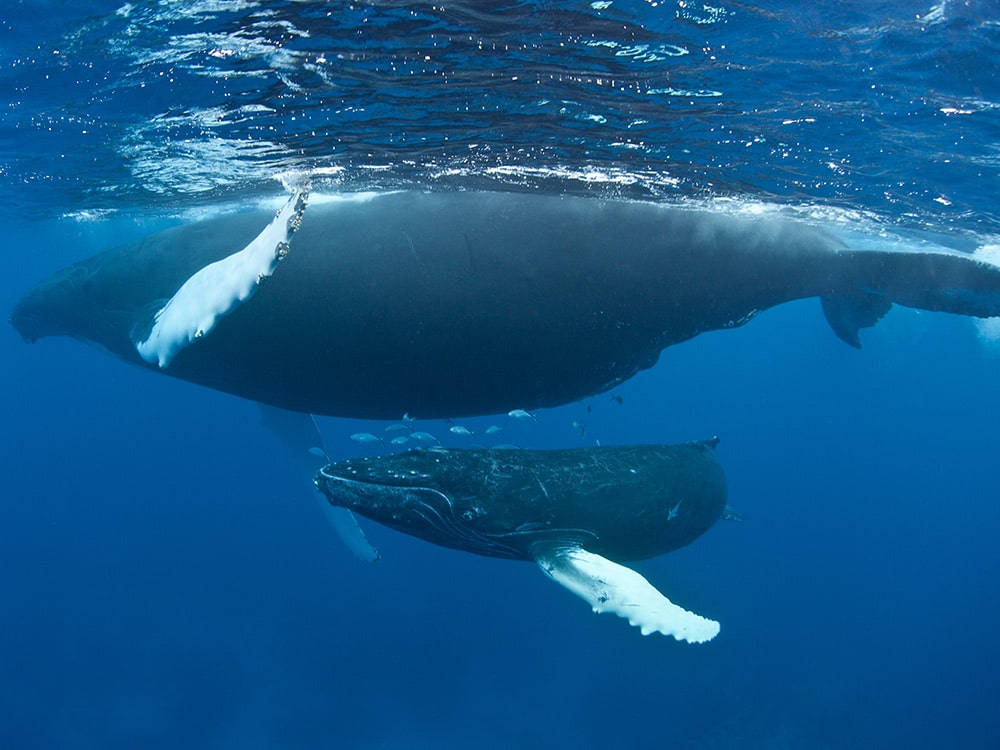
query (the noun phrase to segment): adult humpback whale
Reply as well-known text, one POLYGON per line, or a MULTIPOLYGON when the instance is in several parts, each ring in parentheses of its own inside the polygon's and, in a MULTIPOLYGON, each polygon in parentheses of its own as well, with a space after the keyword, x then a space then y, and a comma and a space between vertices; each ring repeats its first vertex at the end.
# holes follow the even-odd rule
POLYGON ((711 527, 725 513, 727 488, 723 470, 714 450, 717 439, 678 445, 603 447, 549 451, 423 448, 381 458, 350 459, 321 468, 315 482, 331 504, 346 508, 395 529, 443 546, 489 556, 536 561, 548 576, 588 602, 596 612, 611 612, 627 619, 644 633, 658 632, 691 642, 708 641, 719 632, 719 624, 674 605, 638 573, 613 561, 639 560, 669 552, 689 544, 711 527))
POLYGON ((255 213, 219 218, 162 232, 128 248, 109 251, 71 266, 29 291, 16 305, 10 319, 26 341, 63 334, 102 346, 125 361, 285 409, 328 415, 374 418, 456 416, 560 405, 609 389, 655 363, 662 349, 707 331, 741 325, 763 310, 789 300, 818 296, 836 334, 858 347, 858 329, 874 324, 894 304, 984 317, 1000 315, 1000 268, 957 253, 854 251, 819 230, 786 221, 741 218, 649 203, 559 196, 478 192, 398 192, 305 206, 305 195, 295 195, 276 217, 255 213))

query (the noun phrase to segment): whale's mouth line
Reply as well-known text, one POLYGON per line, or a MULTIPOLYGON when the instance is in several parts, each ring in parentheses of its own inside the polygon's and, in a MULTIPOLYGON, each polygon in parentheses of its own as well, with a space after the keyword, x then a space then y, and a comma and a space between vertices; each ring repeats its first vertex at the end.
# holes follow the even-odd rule
MULTIPOLYGON (((325 487, 318 481, 320 488, 331 502, 338 485, 353 496, 355 502, 345 506, 377 521, 382 521, 378 517, 368 514, 365 499, 375 501, 381 496, 404 493, 407 497, 400 502, 400 507, 427 527, 448 541, 448 546, 494 556, 521 559, 525 557, 524 552, 502 541, 507 534, 484 534, 472 528, 456 509, 453 501, 448 494, 436 488, 421 484, 394 484, 365 477, 351 477, 327 471, 328 467, 324 467, 318 474, 327 483, 325 487)), ((416 480, 420 478, 427 479, 426 475, 419 474, 414 476, 403 475, 398 478, 416 480)))
POLYGON ((439 492, 436 488, 428 486, 425 482, 432 477, 422 473, 394 473, 379 477, 374 477, 353 469, 348 470, 357 474, 332 473, 327 470, 331 467, 325 467, 320 470, 320 474, 327 480, 340 482, 346 484, 377 488, 379 487, 397 489, 428 490, 439 492))

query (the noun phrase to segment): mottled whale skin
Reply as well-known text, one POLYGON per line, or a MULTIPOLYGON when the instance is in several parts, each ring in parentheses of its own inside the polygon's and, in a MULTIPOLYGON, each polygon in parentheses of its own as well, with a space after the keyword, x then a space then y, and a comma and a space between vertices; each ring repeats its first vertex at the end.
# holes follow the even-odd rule
POLYGON ((806 297, 822 297, 825 314, 839 336, 857 346, 859 328, 873 324, 894 304, 980 316, 1000 315, 1000 269, 964 255, 939 253, 853 251, 831 236, 805 225, 778 220, 744 218, 648 203, 546 195, 478 192, 396 192, 363 199, 316 202, 296 218, 296 233, 280 243, 282 263, 272 263, 254 285, 217 303, 226 316, 212 319, 206 336, 195 324, 157 363, 149 331, 169 304, 204 296, 203 269, 251 245, 274 215, 260 212, 218 218, 165 231, 127 248, 109 251, 73 265, 28 292, 16 305, 10 320, 27 342, 61 334, 99 345, 125 361, 195 383, 289 410, 336 416, 376 418, 463 416, 561 405, 607 390, 655 363, 662 349, 707 331, 735 327, 774 305, 806 297))
POLYGON ((536 561, 546 574, 589 602, 596 611, 611 611, 647 632, 662 632, 694 643, 713 638, 719 625, 673 605, 637 573, 617 563, 661 555, 691 543, 713 525, 726 511, 726 482, 714 439, 677 445, 615 446, 543 451, 521 450, 420 448, 385 457, 344 460, 322 468, 315 480, 328 501, 392 528, 442 546, 488 556, 536 561))
POLYGON ((317 485, 333 504, 346 507, 374 521, 439 545, 488 556, 532 560, 531 546, 541 538, 574 541, 589 550, 622 562, 646 559, 687 546, 719 520, 726 506, 726 480, 715 450, 716 440, 674 445, 611 446, 556 450, 419 448, 384 457, 353 458, 328 465, 317 475, 317 485))

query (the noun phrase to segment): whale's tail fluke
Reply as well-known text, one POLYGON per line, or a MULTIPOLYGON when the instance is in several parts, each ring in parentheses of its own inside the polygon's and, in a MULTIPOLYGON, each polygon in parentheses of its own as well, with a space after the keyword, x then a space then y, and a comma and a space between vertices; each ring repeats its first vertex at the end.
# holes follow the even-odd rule
POLYGON ((895 304, 916 309, 951 313, 981 318, 1000 317, 1000 266, 973 255, 945 252, 860 251, 841 251, 843 279, 849 280, 839 288, 848 290, 821 296, 823 311, 834 332, 848 344, 860 349, 859 329, 875 325, 895 304))

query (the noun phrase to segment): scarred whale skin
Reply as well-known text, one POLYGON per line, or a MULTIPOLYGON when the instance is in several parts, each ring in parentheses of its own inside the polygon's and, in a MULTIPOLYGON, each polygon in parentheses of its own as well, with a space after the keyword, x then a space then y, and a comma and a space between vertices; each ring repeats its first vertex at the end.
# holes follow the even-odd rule
POLYGON ((545 195, 474 192, 401 192, 311 205, 305 211, 288 255, 253 296, 222 317, 211 332, 157 362, 143 360, 136 348, 168 302, 198 271, 247 247, 274 216, 263 212, 218 218, 161 232, 127 248, 109 251, 73 265, 28 292, 16 305, 10 319, 26 341, 63 334, 99 345, 125 361, 195 383, 290 410, 337 416, 376 418, 459 416, 556 406, 607 390, 655 363, 662 349, 708 331, 741 325, 763 310, 789 300, 818 296, 837 335, 858 346, 858 328, 874 324, 893 304, 981 316, 1000 315, 1000 269, 959 254, 855 251, 815 228, 780 220, 743 218, 649 203, 545 195))
POLYGON ((488 556, 535 561, 549 578, 585 600, 595 612, 615 613, 646 634, 657 632, 694 644, 712 640, 720 631, 720 623, 687 610, 668 599, 639 573, 621 564, 669 552, 688 544, 709 529, 726 511, 726 482, 714 439, 677 445, 603 446, 561 450, 519 450, 422 448, 384 457, 346 460, 325 466, 316 476, 316 484, 333 506, 343 507, 398 530, 439 545, 488 556))
POLYGON ((379 523, 439 545, 488 556, 534 560, 532 549, 539 541, 567 543, 623 563, 665 554, 687 545, 707 531, 721 517, 726 507, 727 489, 723 469, 715 451, 717 439, 674 445, 609 446, 556 450, 418 448, 390 456, 347 459, 324 467, 317 476, 317 485, 332 504, 342 506, 379 523))

